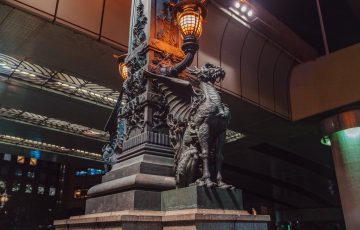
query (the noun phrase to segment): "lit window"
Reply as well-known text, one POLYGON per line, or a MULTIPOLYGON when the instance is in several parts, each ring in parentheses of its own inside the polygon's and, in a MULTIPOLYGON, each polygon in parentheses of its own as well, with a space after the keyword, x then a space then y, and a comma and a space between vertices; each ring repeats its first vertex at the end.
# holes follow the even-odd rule
POLYGON ((17 163, 22 164, 26 163, 25 162, 25 157, 23 156, 18 156, 17 159, 17 163))
POLYGON ((50 187, 49 190, 49 196, 55 196, 56 192, 56 191, 55 187, 50 187))
POLYGON ((78 176, 93 176, 100 175, 104 174, 104 170, 91 168, 86 169, 88 170, 80 170, 75 172, 75 175, 78 176))
POLYGON ((79 189, 77 190, 75 190, 74 193, 74 198, 77 199, 81 198, 81 190, 79 189))
POLYGON ((103 174, 104 172, 104 171, 100 169, 88 168, 87 173, 87 174, 92 176, 99 175, 103 174))
POLYGON ((35 158, 30 158, 30 160, 29 164, 32 166, 36 166, 37 164, 37 159, 35 158))
POLYGON ((0 180, 0 188, 1 190, 0 191, 5 190, 6 190, 6 185, 5 181, 0 180))
POLYGON ((87 174, 87 172, 83 170, 79 171, 76 171, 75 175, 78 176, 86 176, 87 174))
POLYGON ((21 177, 22 175, 22 170, 20 169, 16 169, 15 174, 16 176, 21 177))
POLYGON ((27 173, 28 178, 33 178, 31 179, 35 178, 35 173, 30 171, 27 173))
POLYGON ((14 192, 18 192, 20 189, 21 184, 17 182, 14 182, 12 188, 12 190, 10 191, 14 192))
POLYGON ((9 154, 5 153, 4 155, 4 159, 3 157, 4 161, 11 161, 12 156, 10 155, 12 154, 9 154))
POLYGON ((43 185, 39 185, 38 188, 37 193, 40 195, 44 195, 45 189, 43 185))
POLYGON ((87 193, 87 189, 76 189, 78 190, 74 190, 74 197, 75 199, 79 199, 86 198, 87 193))
POLYGON ((31 158, 40 159, 41 155, 41 152, 38 150, 33 150, 31 151, 30 152, 31 158))
POLYGON ((28 194, 32 193, 32 185, 28 184, 26 184, 25 191, 25 193, 29 193, 28 194))

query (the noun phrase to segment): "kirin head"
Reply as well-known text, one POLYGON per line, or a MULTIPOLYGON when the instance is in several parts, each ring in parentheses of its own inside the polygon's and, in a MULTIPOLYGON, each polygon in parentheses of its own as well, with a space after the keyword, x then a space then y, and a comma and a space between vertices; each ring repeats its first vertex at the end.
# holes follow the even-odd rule
POLYGON ((195 69, 189 69, 188 67, 188 71, 191 75, 196 77, 197 79, 198 80, 204 82, 209 82, 213 84, 216 82, 218 82, 222 81, 225 77, 225 72, 221 67, 208 63, 204 66, 200 68, 195 67, 195 69))

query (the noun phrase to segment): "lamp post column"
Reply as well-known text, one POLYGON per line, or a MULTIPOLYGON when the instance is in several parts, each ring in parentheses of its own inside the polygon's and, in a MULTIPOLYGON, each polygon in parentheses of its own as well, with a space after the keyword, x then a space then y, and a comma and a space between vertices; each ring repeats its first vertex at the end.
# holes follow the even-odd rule
POLYGON ((360 223, 360 144, 360 109, 351 110, 326 119, 322 123, 322 132, 330 138, 334 164, 339 188, 342 206, 347 230, 355 230, 359 229, 360 223))
POLYGON ((175 181, 173 175, 173 149, 170 144, 166 119, 166 106, 162 94, 157 91, 156 82, 148 77, 147 73, 152 70, 167 65, 173 65, 183 58, 184 54, 179 48, 179 32, 171 16, 170 10, 172 1, 164 0, 133 0, 130 22, 130 33, 128 54, 118 57, 120 71, 124 81, 120 98, 108 122, 106 129, 110 132, 111 140, 103 149, 104 157, 110 171, 102 179, 102 183, 89 189, 86 205, 86 214, 127 210, 161 210, 160 195, 161 191, 175 188, 175 181))

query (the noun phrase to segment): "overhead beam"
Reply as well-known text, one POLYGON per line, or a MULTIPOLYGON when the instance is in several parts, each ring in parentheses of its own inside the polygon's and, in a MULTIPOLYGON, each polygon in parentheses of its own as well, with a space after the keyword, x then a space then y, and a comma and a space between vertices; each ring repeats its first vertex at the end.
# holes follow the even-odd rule
POLYGON ((107 142, 109 139, 109 134, 101 130, 98 130, 93 128, 71 123, 66 121, 61 120, 54 118, 47 117, 39 114, 36 114, 25 111, 9 108, 0 107, 0 119, 4 119, 15 122, 19 123, 47 129, 68 134, 90 139, 103 142, 107 142))
POLYGON ((54 93, 31 87, 9 80, 5 81, 0 81, 0 95, 1 101, 0 103, 1 107, 5 107, 17 109, 63 120, 73 123, 95 128, 96 129, 102 130, 105 126, 107 119, 111 112, 111 110, 103 107, 95 106, 89 103, 65 97, 59 94, 54 93))
POLYGON ((89 152, 93 152, 101 155, 101 150, 104 144, 104 143, 99 141, 78 136, 71 135, 64 133, 38 127, 31 125, 27 125, 23 123, 13 122, 8 120, 0 119, 0 135, 7 135, 36 141, 43 142, 55 145, 62 146, 66 147, 70 149, 79 149, 84 150, 89 152))

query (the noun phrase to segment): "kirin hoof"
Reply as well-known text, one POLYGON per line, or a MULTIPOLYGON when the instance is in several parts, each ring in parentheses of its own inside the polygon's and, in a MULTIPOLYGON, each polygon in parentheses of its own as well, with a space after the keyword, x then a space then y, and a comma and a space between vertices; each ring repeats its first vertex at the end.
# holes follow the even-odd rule
POLYGON ((232 185, 229 185, 225 183, 222 181, 218 181, 217 186, 218 188, 227 189, 234 189, 236 188, 232 185))
POLYGON ((198 179, 194 184, 198 186, 205 186, 209 188, 215 187, 216 185, 217 184, 213 182, 209 179, 198 179))

